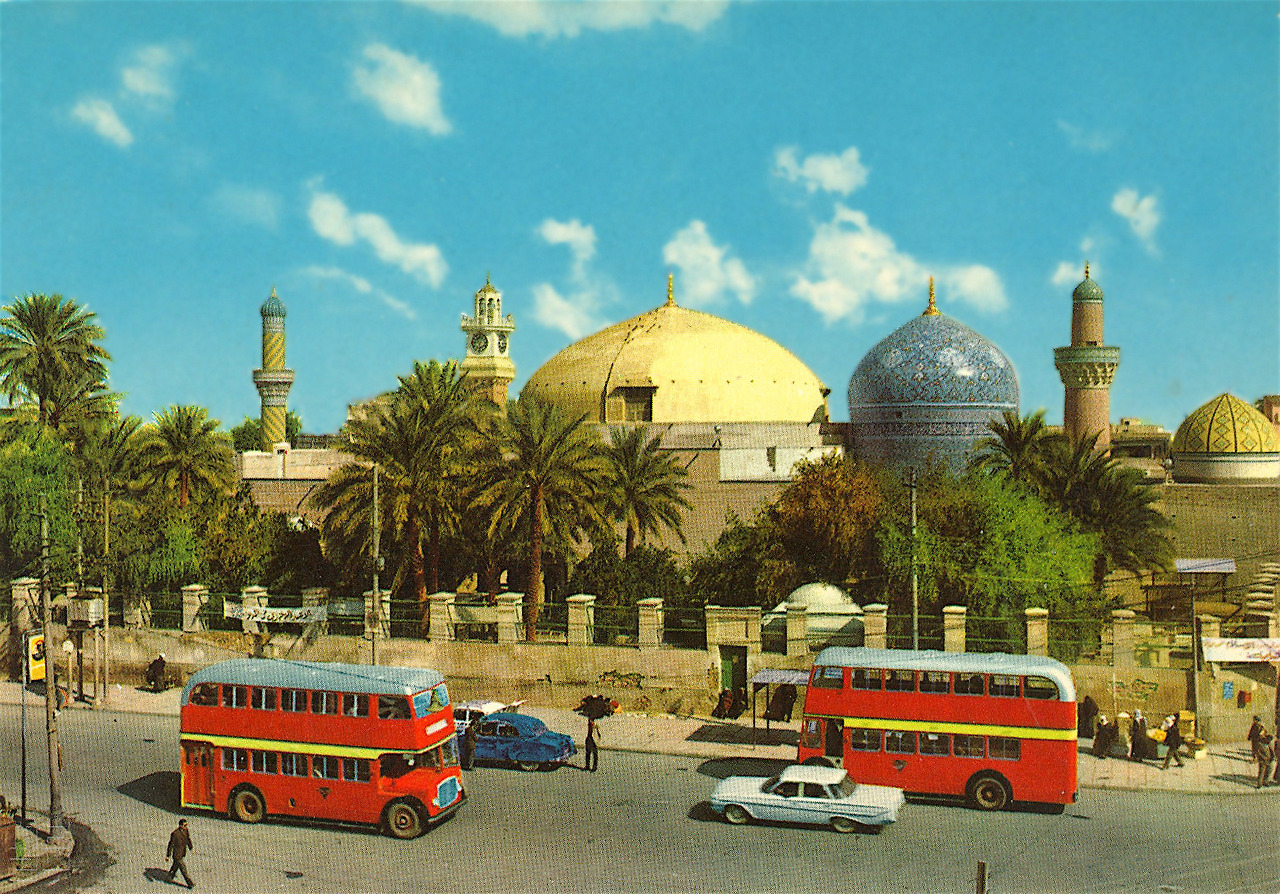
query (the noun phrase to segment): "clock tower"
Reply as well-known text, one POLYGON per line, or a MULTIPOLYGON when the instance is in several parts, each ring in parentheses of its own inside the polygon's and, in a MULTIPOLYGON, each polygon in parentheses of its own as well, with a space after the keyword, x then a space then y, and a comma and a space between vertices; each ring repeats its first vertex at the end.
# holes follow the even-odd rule
POLYGON ((466 339, 465 356, 460 366, 467 385, 476 395, 484 398, 502 408, 506 405, 508 387, 515 377, 515 367, 510 357, 510 336, 516 327, 512 315, 503 316, 501 308, 501 292, 494 288, 486 276, 486 283, 474 296, 474 316, 462 315, 461 327, 466 339))

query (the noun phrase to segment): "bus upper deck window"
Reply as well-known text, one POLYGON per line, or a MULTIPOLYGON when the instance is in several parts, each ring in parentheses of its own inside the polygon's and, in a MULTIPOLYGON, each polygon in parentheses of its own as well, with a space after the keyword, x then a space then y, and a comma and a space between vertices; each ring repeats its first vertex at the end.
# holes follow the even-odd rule
POLYGON ((882 687, 881 672, 879 668, 854 668, 851 672, 851 687, 855 689, 880 691, 882 687))
POLYGON ((928 671, 921 673, 919 687, 921 692, 946 694, 949 690, 950 674, 946 672, 928 671))
POLYGON ((1019 693, 1018 690, 1018 679, 1016 676, 992 674, 990 681, 989 694, 994 697, 1017 697, 1019 693))
POLYGON ((383 719, 406 719, 410 718, 409 704, 407 698, 400 696, 379 695, 378 700, 378 718, 383 719))
POLYGON ((301 712, 306 710, 307 704, 307 693, 305 690, 289 689, 283 689, 281 692, 281 710, 293 712, 301 712))
POLYGON ((251 688, 251 705, 254 709, 265 710, 274 710, 276 706, 276 690, 272 688, 256 687, 251 688))
POLYGON ((216 706, 218 701, 218 684, 214 683, 201 683, 193 687, 189 700, 189 704, 204 706, 216 706))
POLYGON ((245 707, 248 702, 248 687, 224 684, 222 688, 222 705, 225 707, 245 707))
POLYGON ((321 714, 334 714, 338 713, 338 699, 336 693, 316 690, 311 692, 311 709, 312 713, 321 714))
POLYGON ((954 677, 954 694, 973 695, 983 695, 985 691, 983 674, 978 673, 957 673, 954 677))
POLYGON ((815 668, 812 677, 812 686, 819 688, 827 688, 838 689, 843 687, 843 667, 820 666, 815 668))
POLYGON ((915 670, 892 669, 886 671, 885 680, 885 691, 911 692, 915 690, 915 670))
POLYGON ((361 694, 344 693, 342 696, 342 713, 344 716, 359 717, 367 717, 369 712, 368 704, 369 704, 368 696, 361 694))
POLYGON ((1037 676, 1029 676, 1025 679, 1024 692, 1026 698, 1050 700, 1054 700, 1060 697, 1057 685, 1050 679, 1037 676))

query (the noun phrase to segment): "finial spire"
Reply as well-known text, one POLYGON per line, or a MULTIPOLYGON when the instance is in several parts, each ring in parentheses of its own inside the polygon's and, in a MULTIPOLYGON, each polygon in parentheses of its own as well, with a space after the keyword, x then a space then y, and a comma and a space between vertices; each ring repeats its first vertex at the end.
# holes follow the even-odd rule
POLYGON ((1084 267, 1084 279, 1089 279, 1089 261, 1086 259, 1084 267))
POLYGON ((929 279, 929 296, 928 307, 921 316, 941 315, 936 307, 934 281, 932 275, 929 279))
POLYGON ((676 306, 674 295, 674 287, 673 282, 674 278, 673 274, 668 274, 667 295, 666 306, 676 306))

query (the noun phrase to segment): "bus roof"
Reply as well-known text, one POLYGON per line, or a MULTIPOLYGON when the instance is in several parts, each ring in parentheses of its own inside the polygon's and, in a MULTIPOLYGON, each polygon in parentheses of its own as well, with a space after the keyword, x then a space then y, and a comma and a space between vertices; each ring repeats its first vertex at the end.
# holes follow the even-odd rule
POLYGON ((243 658, 223 661, 199 670, 190 677, 183 692, 181 704, 185 705, 194 686, 205 682, 265 687, 322 690, 355 693, 411 696, 418 692, 433 688, 445 680, 439 671, 421 668, 313 662, 291 660, 243 658))
POLYGON ((1056 660, 1045 656, 998 653, 964 653, 929 650, 908 650, 834 646, 823 649, 813 663, 824 666, 866 667, 1016 675, 1036 675, 1045 677, 1057 683, 1061 701, 1075 701, 1075 690, 1070 671, 1067 666, 1056 660))

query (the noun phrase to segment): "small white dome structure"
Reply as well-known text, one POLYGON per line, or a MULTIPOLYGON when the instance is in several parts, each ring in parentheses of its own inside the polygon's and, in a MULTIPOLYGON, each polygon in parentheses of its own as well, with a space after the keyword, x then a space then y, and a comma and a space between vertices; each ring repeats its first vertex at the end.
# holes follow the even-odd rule
POLYGON ((812 651, 831 645, 859 646, 863 644, 862 609, 839 587, 822 581, 801 585, 773 609, 763 614, 761 620, 762 640, 772 646, 780 645, 785 651, 786 637, 786 613, 788 604, 799 604, 805 606, 806 638, 812 651))

